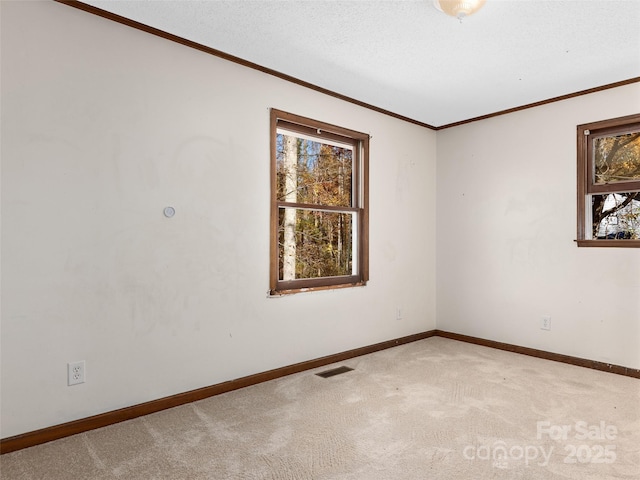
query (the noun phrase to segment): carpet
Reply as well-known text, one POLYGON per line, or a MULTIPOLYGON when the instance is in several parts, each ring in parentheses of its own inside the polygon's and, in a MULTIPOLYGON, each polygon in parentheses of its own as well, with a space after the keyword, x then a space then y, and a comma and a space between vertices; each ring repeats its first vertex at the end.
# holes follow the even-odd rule
POLYGON ((273 480, 398 480, 572 479, 581 480, 640 479, 640 380, 437 337, 434 337, 253 386, 111 426, 1 456, 0 462, 2 480, 153 480, 258 479, 273 480), (343 365, 354 370, 325 378, 314 374, 343 365))

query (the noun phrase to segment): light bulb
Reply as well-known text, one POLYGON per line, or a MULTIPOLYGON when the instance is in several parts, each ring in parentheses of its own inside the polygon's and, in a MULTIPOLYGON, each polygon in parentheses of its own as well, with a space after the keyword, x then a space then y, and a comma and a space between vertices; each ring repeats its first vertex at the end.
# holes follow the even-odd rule
POLYGON ((466 17, 478 11, 484 4, 486 0, 434 0, 434 6, 439 10, 446 14, 457 18, 461 21, 466 17))

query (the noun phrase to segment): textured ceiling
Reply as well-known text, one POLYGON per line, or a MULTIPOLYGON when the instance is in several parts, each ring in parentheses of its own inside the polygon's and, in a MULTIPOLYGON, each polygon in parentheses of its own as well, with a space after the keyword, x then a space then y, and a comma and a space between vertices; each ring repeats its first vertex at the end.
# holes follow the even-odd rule
POLYGON ((264 0, 260 1, 184 0, 83 0, 86 3, 366 103, 433 126, 440 126, 633 78, 640 77, 640 0, 488 0, 482 10, 461 22, 434 9, 432 0, 264 0))

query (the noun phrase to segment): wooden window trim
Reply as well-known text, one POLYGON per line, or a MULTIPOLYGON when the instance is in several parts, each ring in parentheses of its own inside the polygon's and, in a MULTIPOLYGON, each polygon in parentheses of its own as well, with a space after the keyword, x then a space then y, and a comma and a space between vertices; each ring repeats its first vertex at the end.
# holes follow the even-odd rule
POLYGON ((369 135, 359 132, 275 109, 271 109, 270 122, 270 185, 271 193, 270 238, 270 295, 275 296, 310 291, 362 286, 369 280, 369 208, 369 135), (285 281, 279 280, 278 235, 278 209, 284 206, 317 210, 358 212, 358 271, 356 275, 303 279, 285 281), (323 137, 353 146, 357 152, 353 175, 354 181, 354 197, 358 203, 351 207, 336 207, 282 202, 277 200, 277 151, 276 138, 278 127, 308 135, 317 135, 318 131, 322 131, 323 137))
POLYGON ((640 128, 640 114, 632 115, 579 125, 577 127, 577 237, 576 244, 580 247, 607 247, 630 248, 640 248, 640 240, 608 240, 586 239, 587 228, 592 228, 586 224, 586 205, 587 195, 640 190, 640 181, 621 182, 614 184, 594 184, 591 177, 591 172, 593 168, 591 152, 593 139, 594 136, 619 133, 634 129, 640 128))

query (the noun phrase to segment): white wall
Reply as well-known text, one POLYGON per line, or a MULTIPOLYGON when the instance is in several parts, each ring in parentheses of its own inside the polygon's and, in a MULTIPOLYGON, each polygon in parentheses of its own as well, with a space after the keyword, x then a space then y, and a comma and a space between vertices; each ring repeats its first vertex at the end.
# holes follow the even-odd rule
POLYGON ((435 132, 385 116, 48 0, 44 2, 0 2, 2 27, 2 438, 286 365, 435 328, 435 132), (366 287, 269 298, 269 107, 277 108, 371 134, 370 283, 366 287), (87 383, 77 386, 66 386, 66 363, 78 360, 87 361, 87 383), (161 214, 167 204, 176 207, 176 216, 169 220, 161 214), (395 320, 396 306, 403 308, 404 319, 395 320))
POLYGON ((576 235, 576 125, 636 113, 640 110, 640 83, 630 85, 440 131, 437 140, 437 258, 437 323, 438 329, 640 369, 640 251, 636 249, 604 248, 578 248, 574 242, 576 235), (551 315, 551 331, 539 330, 542 315, 551 315))

